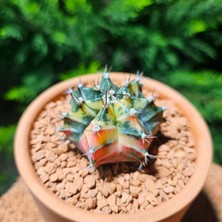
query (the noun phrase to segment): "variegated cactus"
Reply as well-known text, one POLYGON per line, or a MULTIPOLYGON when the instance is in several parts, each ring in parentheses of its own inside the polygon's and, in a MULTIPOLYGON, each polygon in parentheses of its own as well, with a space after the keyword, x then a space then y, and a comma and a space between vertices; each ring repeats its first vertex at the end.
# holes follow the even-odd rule
POLYGON ((141 74, 138 73, 136 78, 131 81, 126 79, 123 86, 119 87, 112 82, 110 78, 109 73, 105 70, 101 75, 101 79, 97 84, 93 84, 92 87, 86 87, 80 82, 75 90, 69 88, 68 92, 71 96, 71 104, 72 110, 68 113, 62 113, 64 120, 64 126, 59 130, 65 133, 66 137, 75 143, 78 148, 86 155, 89 161, 89 167, 93 169, 103 164, 130 161, 136 161, 140 163, 140 167, 147 164, 149 158, 155 158, 148 151, 149 146, 156 134, 163 119, 163 115, 164 107, 159 107, 154 104, 154 99, 152 95, 145 98, 142 92, 141 74))

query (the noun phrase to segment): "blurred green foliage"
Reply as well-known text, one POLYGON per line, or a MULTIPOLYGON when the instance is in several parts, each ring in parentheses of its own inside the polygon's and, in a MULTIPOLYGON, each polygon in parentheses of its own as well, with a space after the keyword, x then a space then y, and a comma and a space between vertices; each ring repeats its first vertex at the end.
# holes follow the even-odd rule
POLYGON ((175 88, 179 91, 191 101, 197 108, 200 111, 204 118, 206 120, 211 131, 213 142, 214 140, 214 160, 222 165, 222 139, 221 135, 222 115, 222 75, 214 71, 210 70, 198 71, 194 72, 185 70, 177 70, 165 79, 170 85, 175 88))
POLYGON ((9 125, 7 126, 0 126, 0 152, 4 151, 10 153, 12 153, 13 149, 13 139, 15 131, 16 126, 14 125, 9 125))
MULTIPOLYGON (((6 153, 11 153, 14 132, 18 118, 24 109, 38 94, 49 86, 61 80, 86 73, 96 72, 107 65, 114 71, 134 72, 138 70, 143 71, 146 75, 164 82, 180 91, 193 102, 203 115, 210 127, 214 141, 215 155, 215 161, 222 163, 222 142, 220 129, 222 122, 222 68, 220 52, 222 48, 222 0, 191 0, 187 1, 181 0, 142 0, 138 1, 130 0, 37 0, 0 0, 0 72, 1 76, 0 85, 1 105, 0 126, 0 159, 4 159, 6 153)), ((0 172, 0 182, 3 177, 0 172)))

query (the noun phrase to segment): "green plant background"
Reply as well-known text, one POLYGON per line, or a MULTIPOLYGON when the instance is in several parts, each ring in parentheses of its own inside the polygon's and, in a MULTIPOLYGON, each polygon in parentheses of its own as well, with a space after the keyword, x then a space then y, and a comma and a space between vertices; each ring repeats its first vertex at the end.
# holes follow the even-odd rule
POLYGON ((87 73, 92 73, 102 69, 106 65, 114 71, 136 72, 138 70, 143 71, 145 75, 162 81, 178 90, 190 100, 200 111, 210 127, 214 143, 214 161, 222 165, 222 139, 221 135, 222 115, 222 65, 221 61, 222 41, 222 0, 187 0, 143 0, 137 1, 129 0, 20 0, 0 0, 0 72, 1 76, 0 85, 0 105, 1 109, 0 122, 0 194, 6 191, 17 175, 13 158, 13 137, 19 117, 30 102, 42 91, 51 85, 61 80, 87 73))

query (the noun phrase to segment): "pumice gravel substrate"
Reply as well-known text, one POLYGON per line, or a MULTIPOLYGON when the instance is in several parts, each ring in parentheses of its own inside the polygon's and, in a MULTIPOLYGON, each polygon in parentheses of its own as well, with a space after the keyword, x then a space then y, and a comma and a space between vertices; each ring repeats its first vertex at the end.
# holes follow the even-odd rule
POLYGON ((187 120, 179 111, 175 105, 170 101, 157 100, 157 103, 166 105, 167 109, 164 114, 166 122, 161 125, 160 132, 154 140, 149 151, 156 156, 155 161, 150 161, 150 165, 145 170, 137 171, 139 164, 135 163, 122 163, 105 165, 97 169, 93 172, 89 172, 88 167, 88 160, 78 150, 74 145, 67 140, 64 140, 64 135, 55 130, 62 125, 63 121, 60 117, 60 113, 69 111, 70 107, 69 102, 69 98, 61 97, 61 98, 46 105, 44 110, 40 114, 34 123, 30 136, 30 141, 31 157, 37 173, 47 188, 60 198, 74 206, 92 211, 111 214, 116 214, 133 213, 154 207, 177 195, 189 181, 194 171, 195 167, 196 152, 187 120))

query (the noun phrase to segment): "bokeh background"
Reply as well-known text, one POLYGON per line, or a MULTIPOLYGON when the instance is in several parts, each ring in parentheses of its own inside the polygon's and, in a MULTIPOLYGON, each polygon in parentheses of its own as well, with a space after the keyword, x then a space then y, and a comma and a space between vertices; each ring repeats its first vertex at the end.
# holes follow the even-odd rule
POLYGON ((211 131, 214 144, 214 161, 222 165, 222 15, 222 0, 103 0, 0 0, 0 109, 0 194, 6 191, 16 179, 17 175, 13 157, 13 139, 17 123, 20 116, 29 103, 45 89, 59 81, 86 73, 94 73, 103 69, 106 65, 114 71, 134 72, 138 70, 143 71, 145 75, 159 80, 178 90, 192 102, 202 114, 208 124, 211 131))

